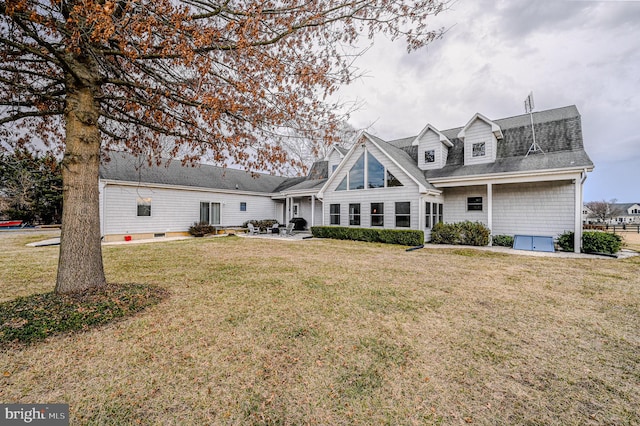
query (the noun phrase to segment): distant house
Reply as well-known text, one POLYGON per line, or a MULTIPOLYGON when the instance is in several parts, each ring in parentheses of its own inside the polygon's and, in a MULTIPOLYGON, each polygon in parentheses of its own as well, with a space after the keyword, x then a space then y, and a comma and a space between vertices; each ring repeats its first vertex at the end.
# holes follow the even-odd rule
POLYGON ((640 224, 640 203, 616 203, 612 206, 615 211, 619 212, 615 217, 611 219, 610 223, 615 224, 640 224))
POLYGON ((428 123, 419 134, 408 138, 386 141, 365 132, 360 133, 349 151, 335 146, 322 161, 316 161, 307 177, 291 178, 261 175, 257 179, 241 171, 205 165, 193 168, 172 161, 168 167, 150 167, 129 156, 119 154, 101 167, 101 192, 102 232, 106 239, 118 239, 127 234, 151 236, 184 233, 194 221, 203 220, 222 226, 237 226, 250 219, 274 218, 287 223, 292 217, 304 217, 309 225, 330 225, 424 230, 428 242, 432 227, 439 222, 478 221, 487 225, 494 234, 556 236, 568 230, 575 231, 578 243, 581 235, 583 186, 587 173, 594 167, 583 147, 580 115, 574 106, 533 113, 536 142, 542 151, 532 151, 533 136, 529 114, 492 121, 478 112, 463 127, 441 130, 428 123))

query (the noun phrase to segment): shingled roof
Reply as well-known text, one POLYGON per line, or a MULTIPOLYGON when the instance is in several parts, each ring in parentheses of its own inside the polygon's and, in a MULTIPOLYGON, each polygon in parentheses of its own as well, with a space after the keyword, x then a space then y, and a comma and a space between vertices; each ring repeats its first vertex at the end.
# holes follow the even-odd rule
POLYGON ((130 154, 118 152, 110 154, 110 161, 101 163, 100 172, 100 179, 129 182, 152 183, 156 184, 195 187, 212 189, 268 193, 273 193, 288 182, 292 184, 298 183, 292 178, 282 177, 265 174, 252 175, 251 173, 240 170, 204 164, 193 166, 183 166, 179 160, 165 161, 159 166, 154 165, 149 166, 146 159, 138 158, 130 154))
MULTIPOLYGON (((565 107, 533 113, 536 141, 545 154, 539 152, 526 156, 533 142, 530 118, 527 114, 492 121, 501 127, 504 138, 498 141, 496 161, 492 163, 469 165, 464 166, 464 142, 457 137, 462 127, 441 131, 454 145, 449 150, 446 164, 443 168, 424 172, 426 180, 442 178, 548 170, 567 168, 593 168, 593 164, 584 150, 580 115, 575 105, 565 107)), ((402 149, 417 163, 417 146, 411 146, 414 137, 393 140, 388 143, 402 149)))

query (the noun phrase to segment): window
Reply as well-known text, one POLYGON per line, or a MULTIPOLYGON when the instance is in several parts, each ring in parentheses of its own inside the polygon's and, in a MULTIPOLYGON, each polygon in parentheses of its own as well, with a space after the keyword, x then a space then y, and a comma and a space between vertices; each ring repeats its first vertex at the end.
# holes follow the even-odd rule
POLYGON ((403 185, 391 172, 387 171, 387 187, 402 187, 403 185))
POLYGON ((336 188, 336 191, 342 191, 347 190, 347 176, 345 176, 341 182, 336 188))
POLYGON ((395 202, 395 217, 396 227, 410 227, 410 202, 395 202))
MULTIPOLYGON (((437 204, 438 208, 438 214, 437 219, 438 223, 442 223, 443 221, 443 204, 439 203, 437 204)), ((434 205, 435 207, 435 202, 434 205)))
POLYGON ((200 222, 207 223, 213 225, 220 225, 220 203, 200 202, 200 222))
POLYGON ((426 150, 424 154, 424 162, 427 163, 431 163, 435 162, 435 150, 426 150))
POLYGON ((468 197, 467 200, 467 211, 482 211, 483 209, 483 198, 481 197, 468 197))
POLYGON ((432 226, 431 209, 431 203, 426 201, 425 206, 425 228, 431 228, 432 226))
POLYGON ((240 202, 240 211, 242 212, 246 212, 247 210, 247 203, 245 202, 240 202))
POLYGON ((360 204, 349 204, 349 225, 354 225, 359 226, 360 224, 360 204))
POLYGON ((402 183, 377 160, 371 153, 367 152, 366 158, 363 152, 344 178, 334 191, 369 189, 389 187, 403 187, 402 183))
POLYGON ((485 142, 482 142, 478 143, 474 143, 472 146, 472 156, 474 157, 478 157, 485 156, 485 142))
POLYGON ((439 203, 435 203, 425 202, 425 228, 431 228, 437 224, 443 221, 443 204, 439 203))
POLYGON ((333 225, 340 225, 340 204, 330 204, 330 224, 333 225))
POLYGON ((365 158, 363 153, 358 159, 354 165, 349 172, 349 181, 348 186, 350 190, 364 189, 364 182, 365 176, 364 178, 365 166, 364 168, 365 158))
POLYGON ((371 203, 371 226, 384 226, 384 203, 371 203))
POLYGON ((335 165, 332 165, 331 169, 331 173, 335 172, 335 171, 338 166, 338 164, 333 164, 335 165))
POLYGON ((385 184, 385 169, 383 165, 372 155, 368 152, 367 159, 367 167, 368 175, 367 173, 368 188, 383 188, 385 184))
POLYGON ((142 217, 150 217, 151 215, 151 198, 138 198, 137 201, 137 216, 142 217))

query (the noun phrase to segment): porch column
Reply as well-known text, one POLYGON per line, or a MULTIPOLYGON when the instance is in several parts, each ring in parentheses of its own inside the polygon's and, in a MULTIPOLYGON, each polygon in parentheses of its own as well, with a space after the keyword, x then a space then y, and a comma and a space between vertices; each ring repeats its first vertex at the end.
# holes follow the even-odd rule
POLYGON ((312 195, 311 198, 311 226, 313 226, 315 225, 314 221, 315 217, 315 195, 312 195))
POLYGON ((285 198, 285 224, 287 224, 289 223, 290 215, 290 199, 287 195, 285 198))
MULTIPOLYGON (((487 225, 492 235, 493 231, 492 229, 493 227, 493 195, 492 184, 488 182, 487 187, 487 225)), ((492 246, 492 239, 490 238, 489 242, 489 246, 492 246)))

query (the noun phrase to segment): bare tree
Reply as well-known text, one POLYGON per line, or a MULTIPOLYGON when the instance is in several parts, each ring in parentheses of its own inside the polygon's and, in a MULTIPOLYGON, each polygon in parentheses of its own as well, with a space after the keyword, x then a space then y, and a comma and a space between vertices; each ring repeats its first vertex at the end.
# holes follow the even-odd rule
POLYGON ((622 209, 616 205, 617 199, 612 199, 608 202, 604 200, 600 201, 595 201, 584 203, 590 212, 589 217, 597 220, 601 222, 605 222, 612 219, 618 217, 622 213, 622 209))
POLYGON ((173 144, 172 155, 184 148, 183 161, 195 161, 204 154, 221 163, 228 159, 250 170, 286 166, 289 158, 282 146, 272 142, 283 127, 303 131, 332 128, 338 121, 336 107, 327 101, 339 86, 353 80, 355 69, 351 64, 358 55, 357 40, 381 33, 393 39, 404 38, 409 51, 420 48, 443 33, 427 29, 427 18, 444 10, 449 0, 298 0, 278 1, 244 0, 0 0, 0 144, 29 145, 36 137, 52 149, 63 153, 64 206, 56 292, 74 292, 106 284, 101 255, 98 201, 98 170, 102 154, 115 147, 157 160, 168 138, 173 144))

